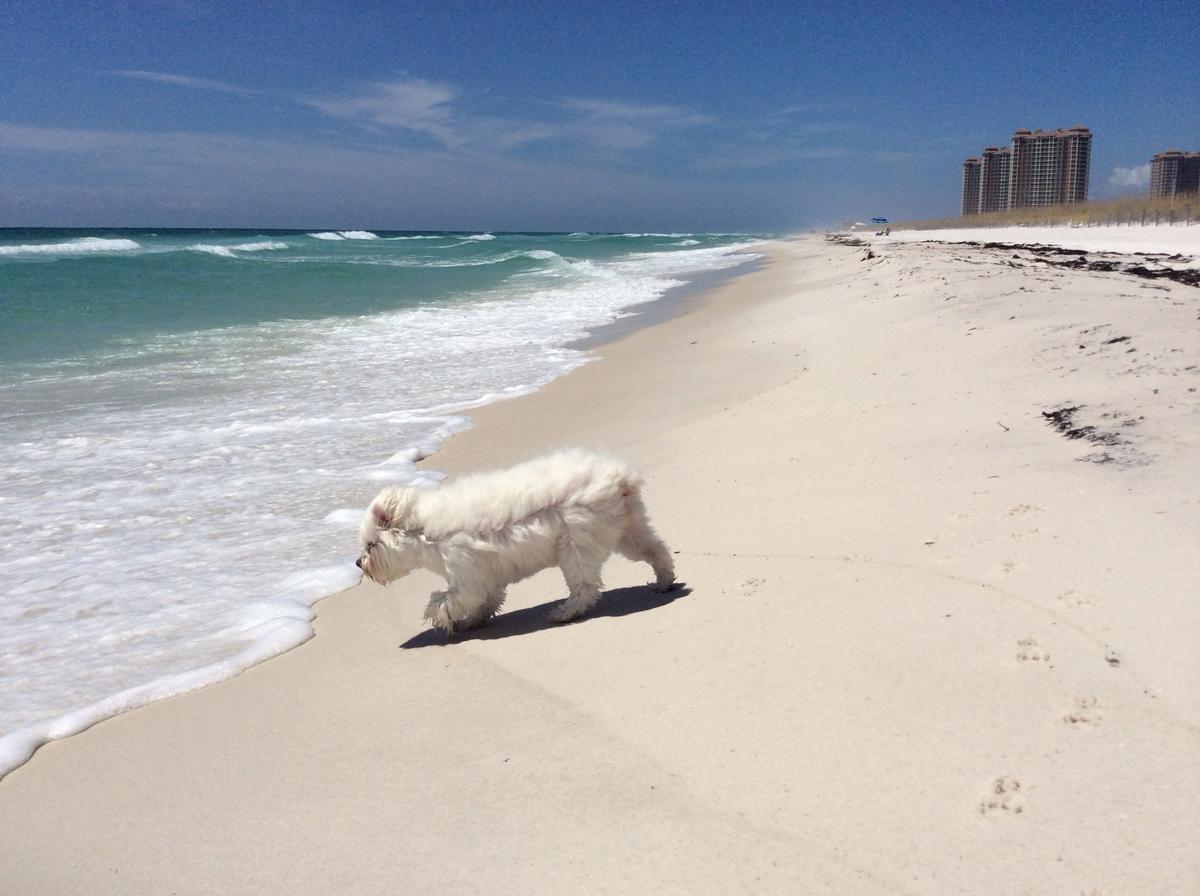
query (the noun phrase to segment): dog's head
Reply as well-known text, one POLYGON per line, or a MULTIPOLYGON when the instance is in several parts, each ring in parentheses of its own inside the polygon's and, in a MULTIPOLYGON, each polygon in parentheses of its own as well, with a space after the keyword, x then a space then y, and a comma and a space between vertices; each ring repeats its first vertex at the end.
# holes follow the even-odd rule
POLYGON ((417 497, 415 490, 408 488, 389 488, 380 492, 368 508, 360 526, 361 552, 356 564, 366 576, 383 585, 403 577, 420 565, 420 553, 426 542, 419 530, 406 526, 410 519, 412 509, 417 497))

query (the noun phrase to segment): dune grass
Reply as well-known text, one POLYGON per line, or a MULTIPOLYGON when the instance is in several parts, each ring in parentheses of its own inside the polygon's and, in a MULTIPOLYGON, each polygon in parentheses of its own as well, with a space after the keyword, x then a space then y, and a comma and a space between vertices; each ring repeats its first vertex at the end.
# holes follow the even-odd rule
POLYGON ((1200 194, 1191 193, 1167 198, 1132 197, 1041 207, 1031 207, 949 218, 899 222, 891 225, 893 229, 917 230, 1014 226, 1083 226, 1200 224, 1200 194))

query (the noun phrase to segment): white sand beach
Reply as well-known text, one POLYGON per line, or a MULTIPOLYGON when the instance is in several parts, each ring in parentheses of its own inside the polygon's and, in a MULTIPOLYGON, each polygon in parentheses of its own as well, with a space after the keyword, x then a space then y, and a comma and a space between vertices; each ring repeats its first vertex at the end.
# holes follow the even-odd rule
POLYGON ((596 348, 599 358, 535 394, 472 412, 477 424, 422 465, 454 474, 508 464, 563 444, 612 449, 642 467, 651 519, 672 549, 685 590, 651 594, 648 568, 612 560, 601 605, 576 624, 553 626, 543 616, 565 588, 553 569, 510 589, 506 612, 485 628, 449 641, 423 627, 420 612, 438 580, 422 572, 387 590, 366 584, 319 603, 315 639, 223 684, 127 713, 41 750, 0 782, 0 879, 4 893, 468 893, 1191 894, 1200 889, 1200 653, 1200 392, 1200 289, 1123 273, 1064 269, 1001 250, 900 240, 897 232, 861 246, 815 236, 770 244, 767 265, 695 298, 689 311, 596 348))
POLYGON ((1020 226, 891 231, 890 239, 897 242, 923 242, 928 241, 951 242, 986 242, 1047 245, 1092 252, 1172 254, 1183 253, 1190 255, 1190 265, 1200 267, 1200 225, 1165 225, 1159 226, 1134 226, 1072 227, 1020 226))

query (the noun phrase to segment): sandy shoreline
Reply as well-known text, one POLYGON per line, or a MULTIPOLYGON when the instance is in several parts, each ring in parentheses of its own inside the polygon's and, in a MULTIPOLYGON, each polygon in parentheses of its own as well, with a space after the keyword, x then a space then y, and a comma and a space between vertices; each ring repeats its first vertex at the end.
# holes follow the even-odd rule
POLYGON ((1200 291, 1190 286, 1013 262, 1005 253, 965 247, 874 242, 873 252, 809 238, 772 245, 770 263, 701 296, 690 310, 601 346, 601 358, 528 397, 474 411, 475 425, 424 464, 452 473, 509 463, 558 445, 582 444, 619 451, 644 468, 647 504, 690 590, 667 600, 643 589, 648 570, 617 560, 605 569, 609 591, 594 614, 573 626, 551 627, 541 617, 564 588, 552 571, 512 588, 506 613, 478 635, 450 644, 422 632, 421 608, 436 579, 415 575, 391 592, 366 585, 318 604, 317 636, 306 645, 223 684, 126 714, 42 750, 0 783, 0 878, 15 892, 464 892, 1193 893, 1200 884, 1200 829, 1192 806, 1200 785, 1200 630, 1197 483, 1200 291), (1073 408, 1061 432, 1044 416, 1073 408))

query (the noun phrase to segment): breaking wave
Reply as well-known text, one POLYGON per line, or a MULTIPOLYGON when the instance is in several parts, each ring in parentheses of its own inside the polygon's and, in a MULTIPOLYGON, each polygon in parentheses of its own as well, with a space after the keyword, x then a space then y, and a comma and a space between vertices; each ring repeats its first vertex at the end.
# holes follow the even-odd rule
POLYGON ((308 233, 310 237, 323 240, 377 240, 381 238, 375 233, 364 231, 338 231, 336 232, 324 232, 308 233))
POLYGON ((66 242, 8 246, 0 246, 0 256, 45 255, 62 255, 130 251, 140 249, 141 245, 134 240, 91 237, 84 237, 66 242))
POLYGON ((227 246, 208 244, 198 244, 187 247, 191 251, 196 251, 229 258, 237 257, 235 253, 240 252, 249 252, 288 249, 288 243, 276 241, 265 241, 263 242, 249 243, 231 246, 227 246))

